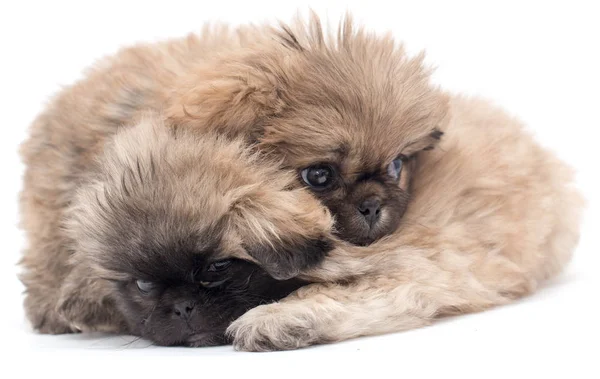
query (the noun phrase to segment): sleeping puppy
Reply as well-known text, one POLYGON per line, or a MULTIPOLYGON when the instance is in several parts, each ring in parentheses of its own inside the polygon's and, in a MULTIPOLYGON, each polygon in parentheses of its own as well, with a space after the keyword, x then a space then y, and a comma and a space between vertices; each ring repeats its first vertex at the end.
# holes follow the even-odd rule
MULTIPOLYGON (((335 216, 337 237, 357 245, 367 245, 396 230, 408 205, 411 159, 422 150, 433 148, 440 138, 448 107, 446 95, 429 83, 429 70, 423 67, 422 56, 411 58, 389 37, 379 37, 354 26, 349 17, 342 23, 336 38, 325 34, 315 14, 309 22, 273 27, 240 28, 233 34, 190 36, 187 41, 222 41, 228 46, 239 40, 239 45, 199 59, 182 71, 167 95, 167 115, 175 124, 201 128, 208 126, 228 135, 244 135, 266 152, 282 159, 285 167, 297 172, 297 185, 307 187, 335 216)), ((172 42, 175 53, 180 42, 172 42)))
POLYGON ((84 124, 74 128, 56 127, 52 108, 33 125, 32 136, 23 149, 27 168, 22 199, 23 223, 30 244, 21 262, 25 270, 21 277, 26 287, 25 310, 35 329, 43 333, 63 333, 98 330, 139 335, 161 345, 205 346, 225 343, 224 331, 230 322, 252 307, 280 299, 304 283, 299 280, 287 280, 322 260, 330 248, 329 233, 332 221, 327 211, 304 189, 290 189, 294 176, 245 147, 241 142, 165 126, 157 115, 146 115, 135 126, 122 128, 106 127, 104 140, 94 140, 84 124))
POLYGON ((572 172, 552 154, 539 146, 517 121, 484 101, 454 97, 450 104, 451 116, 439 149, 417 156, 412 191, 412 198, 400 228, 393 234, 367 247, 356 247, 340 242, 320 266, 305 273, 302 278, 324 282, 303 287, 278 303, 256 307, 234 322, 228 329, 237 350, 256 351, 293 349, 311 345, 340 341, 361 336, 397 332, 426 325, 443 316, 479 311, 510 302, 531 293, 547 279, 557 274, 568 262, 578 242, 580 218, 583 202, 579 193, 574 189, 572 172))

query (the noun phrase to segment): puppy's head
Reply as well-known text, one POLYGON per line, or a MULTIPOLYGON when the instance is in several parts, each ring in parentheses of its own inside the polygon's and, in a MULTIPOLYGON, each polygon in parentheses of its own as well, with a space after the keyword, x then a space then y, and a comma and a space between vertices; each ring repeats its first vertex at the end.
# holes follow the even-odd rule
POLYGON ((215 62, 205 63, 180 83, 168 112, 170 117, 180 123, 197 126, 206 125, 206 119, 226 133, 245 135, 258 141, 262 149, 283 158, 285 167, 295 170, 297 183, 307 188, 330 209, 336 219, 336 229, 340 237, 355 244, 365 245, 394 231, 398 226, 408 204, 410 178, 413 159, 421 150, 432 148, 440 137, 447 110, 447 97, 429 84, 429 72, 423 68, 422 57, 412 59, 389 37, 381 38, 353 28, 349 19, 341 25, 336 37, 325 35, 318 19, 314 16, 310 23, 271 29, 249 31, 249 39, 259 41, 243 50, 234 52, 215 62))
MULTIPOLYGON (((281 170, 278 166, 250 152, 239 141, 229 142, 220 137, 194 135, 181 129, 165 127, 157 118, 146 118, 137 125, 118 133, 107 147, 92 175, 77 194, 66 225, 74 243, 74 265, 89 265, 91 274, 105 281, 110 287, 110 296, 123 316, 131 332, 163 345, 182 345, 199 346, 222 343, 224 331, 230 322, 254 306, 282 298, 302 284, 291 278, 300 271, 318 263, 329 250, 328 232, 332 222, 328 212, 304 190, 290 189, 293 175, 281 170)), ((67 283, 64 288, 74 288, 73 283, 67 283)))

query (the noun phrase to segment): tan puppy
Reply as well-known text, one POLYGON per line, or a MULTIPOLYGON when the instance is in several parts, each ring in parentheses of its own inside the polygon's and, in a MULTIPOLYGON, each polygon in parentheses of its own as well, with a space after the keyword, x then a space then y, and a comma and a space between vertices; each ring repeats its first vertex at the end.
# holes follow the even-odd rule
POLYGON ((299 21, 292 25, 231 28, 221 27, 206 28, 201 34, 156 44, 134 46, 100 62, 59 100, 59 107, 72 106, 72 110, 59 115, 59 122, 89 123, 92 132, 88 138, 94 139, 106 125, 116 126, 130 123, 140 111, 151 109, 165 113, 171 124, 202 130, 209 129, 233 137, 241 137, 282 162, 284 168, 296 172, 295 187, 307 187, 335 216, 335 233, 342 239, 358 245, 367 245, 397 229, 408 204, 411 163, 418 152, 433 148, 442 135, 439 129, 445 122, 448 97, 429 83, 429 72, 422 64, 422 56, 411 58, 389 37, 378 37, 352 25, 350 18, 345 19, 336 38, 325 34, 317 17, 313 16, 307 24, 299 21))
MULTIPOLYGON (((447 97, 429 83, 429 71, 422 66, 422 57, 410 58, 390 36, 381 38, 353 26, 349 17, 343 22, 336 37, 326 35, 319 20, 314 14, 308 24, 301 21, 278 27, 242 28, 237 30, 241 46, 220 51, 212 56, 199 59, 180 73, 171 92, 166 95, 168 106, 166 113, 177 124, 201 129, 210 127, 229 135, 244 135, 251 142, 258 142, 260 149, 281 158, 285 167, 297 171, 297 185, 309 188, 318 199, 329 208, 336 219, 336 233, 342 239, 358 245, 366 245, 397 230, 409 200, 410 161, 420 150, 433 148, 439 139, 447 110, 447 97)), ((231 46, 236 38, 223 36, 224 46, 231 46)))
MULTIPOLYGON (((297 174, 290 187, 305 186, 334 213, 337 236, 353 244, 366 245, 392 233, 366 249, 342 242, 320 269, 305 273, 307 279, 331 283, 307 286, 282 302, 253 309, 233 324, 229 330, 237 349, 254 350, 286 349, 421 326, 441 315, 478 310, 506 302, 533 290, 539 281, 556 272, 566 262, 576 242, 580 199, 570 188, 570 172, 531 141, 514 120, 480 102, 454 99, 430 86, 420 58, 410 60, 390 37, 378 38, 345 22, 334 39, 325 34, 316 18, 306 25, 229 29, 215 28, 182 40, 130 48, 100 63, 88 76, 55 101, 55 111, 41 117, 34 128, 35 141, 28 146, 32 166, 52 160, 58 152, 74 158, 54 169, 62 188, 53 188, 36 174, 27 179, 46 193, 29 200, 31 209, 52 198, 41 210, 44 222, 30 217, 31 227, 43 231, 39 247, 51 246, 60 212, 72 192, 71 167, 77 167, 82 156, 95 156, 107 132, 136 118, 142 109, 164 110, 171 123, 199 131, 210 129, 232 137, 240 136, 280 160, 297 174), (72 125, 86 125, 86 135, 69 136, 72 125), (435 145, 445 132, 440 149, 424 153, 435 145), (61 148, 65 140, 75 141, 72 149, 61 148), (50 130, 65 128, 58 136, 50 130), (87 144, 84 150, 77 146, 81 140, 87 144)), ((42 312, 54 307, 38 296, 42 312)), ((41 260, 40 272, 53 268, 51 262, 41 260)))
POLYGON ((30 242, 22 261, 25 270, 21 278, 26 287, 25 310, 35 329, 43 333, 63 333, 99 330, 139 335, 161 345, 205 346, 226 343, 224 332, 229 323, 254 306, 279 299, 304 283, 297 280, 278 281, 272 278, 287 279, 322 260, 332 245, 328 237, 332 221, 326 210, 305 189, 290 189, 294 176, 249 150, 242 142, 166 126, 158 116, 147 116, 133 126, 117 128, 111 125, 78 124, 75 117, 62 123, 61 115, 68 110, 55 104, 33 125, 32 136, 22 149, 27 167, 22 198, 23 224, 30 242), (98 131, 97 139, 91 138, 98 131))
POLYGON ((262 149, 283 158, 285 166, 298 171, 298 183, 306 183, 335 216, 338 236, 354 244, 366 245, 390 233, 394 234, 365 249, 342 244, 319 270, 307 274, 305 278, 337 283, 305 287, 280 303, 254 308, 229 328, 236 347, 243 350, 287 349, 354 337, 402 330, 423 325, 442 315, 479 310, 509 301, 532 291, 540 281, 557 272, 569 258, 577 241, 581 199, 571 188, 571 173, 560 162, 535 144, 516 121, 483 102, 450 98, 428 84, 428 73, 418 59, 409 59, 390 37, 378 37, 353 27, 349 19, 341 25, 335 38, 324 32, 316 16, 306 24, 301 22, 278 29, 257 29, 243 32, 242 47, 220 52, 216 60, 202 60, 178 81, 169 99, 168 115, 179 124, 200 128, 217 125, 223 133, 250 135, 262 149), (442 136, 442 146, 431 152, 422 152, 433 148, 442 136))
POLYGON ((396 332, 429 324, 436 318, 459 313, 479 311, 511 301, 534 291, 542 281, 558 273, 569 260, 578 241, 582 197, 572 188, 572 172, 550 153, 537 145, 519 123, 484 101, 456 97, 450 103, 451 117, 439 149, 418 157, 410 204, 400 228, 396 233, 367 247, 341 246, 330 254, 321 267, 306 274, 311 280, 331 282, 305 286, 279 303, 253 308, 228 328, 236 349, 254 351, 291 349, 368 335, 396 332))

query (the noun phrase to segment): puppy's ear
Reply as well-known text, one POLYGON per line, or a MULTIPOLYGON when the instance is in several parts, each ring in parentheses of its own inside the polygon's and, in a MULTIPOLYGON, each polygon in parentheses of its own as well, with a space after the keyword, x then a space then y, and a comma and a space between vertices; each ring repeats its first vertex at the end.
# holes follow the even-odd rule
POLYGON ((402 152, 407 156, 411 156, 416 153, 420 151, 424 151, 431 150, 435 148, 442 138, 444 133, 436 128, 430 133, 426 136, 415 142, 407 146, 407 148, 402 152))
POLYGON ((246 251, 252 258, 256 259, 267 272, 274 278, 278 280, 286 280, 298 276, 301 272, 314 267, 322 261, 333 247, 333 242, 324 236, 319 238, 311 238, 295 241, 289 241, 281 240, 274 243, 250 246, 246 246, 246 251))
POLYGON ((421 132, 421 136, 405 147, 402 152, 405 156, 409 157, 421 151, 433 150, 440 142, 443 138, 444 134, 444 130, 447 130, 447 126, 451 119, 451 109, 450 105, 451 99, 448 94, 440 92, 432 92, 435 94, 430 97, 426 105, 427 113, 420 118, 422 122, 416 124, 418 129, 422 128, 421 124, 426 123, 428 128, 421 132))
POLYGON ((264 118, 280 113, 284 105, 283 101, 280 97, 276 79, 264 70, 242 63, 234 57, 229 60, 222 60, 197 67, 188 75, 182 78, 175 90, 168 95, 169 99, 166 115, 176 125, 196 127, 206 127, 231 136, 243 135, 252 137, 261 132, 260 123, 264 118))
POLYGON ((324 207, 304 189, 272 191, 263 187, 264 190, 247 197, 235 204, 232 217, 229 221, 228 229, 233 230, 238 239, 242 244, 246 258, 255 261, 273 277, 280 280, 288 279, 296 276, 303 271, 318 265, 332 248, 334 244, 331 232, 333 225, 333 220, 328 210, 324 207))

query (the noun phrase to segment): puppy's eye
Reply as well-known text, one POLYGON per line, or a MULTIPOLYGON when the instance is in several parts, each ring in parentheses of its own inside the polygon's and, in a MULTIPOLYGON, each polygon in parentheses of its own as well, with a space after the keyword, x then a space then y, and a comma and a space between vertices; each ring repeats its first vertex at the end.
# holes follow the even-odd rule
POLYGON ((222 271, 226 269, 231 266, 233 260, 229 259, 225 259, 227 260, 216 261, 210 264, 207 270, 209 272, 217 272, 222 271))
POLYGON ((142 294, 147 294, 156 288, 156 284, 153 282, 145 280, 136 280, 136 284, 140 292, 144 293, 142 294))
POLYGON ((400 175, 403 165, 403 157, 398 157, 395 159, 388 165, 387 170, 387 174, 396 180, 400 177, 400 175))
POLYGON ((219 286, 226 282, 226 280, 221 280, 219 281, 202 281, 201 280, 200 285, 206 288, 214 288, 219 286))
POLYGON ((227 278, 223 279, 224 274, 226 274, 226 270, 230 267, 233 261, 232 259, 222 260, 213 262, 209 265, 202 279, 199 281, 200 285, 206 288, 214 288, 219 286, 226 282, 227 278))
POLYGON ((330 186, 333 182, 334 174, 332 167, 325 165, 316 165, 304 169, 301 173, 302 178, 306 184, 307 184, 315 190, 323 190, 330 186))

